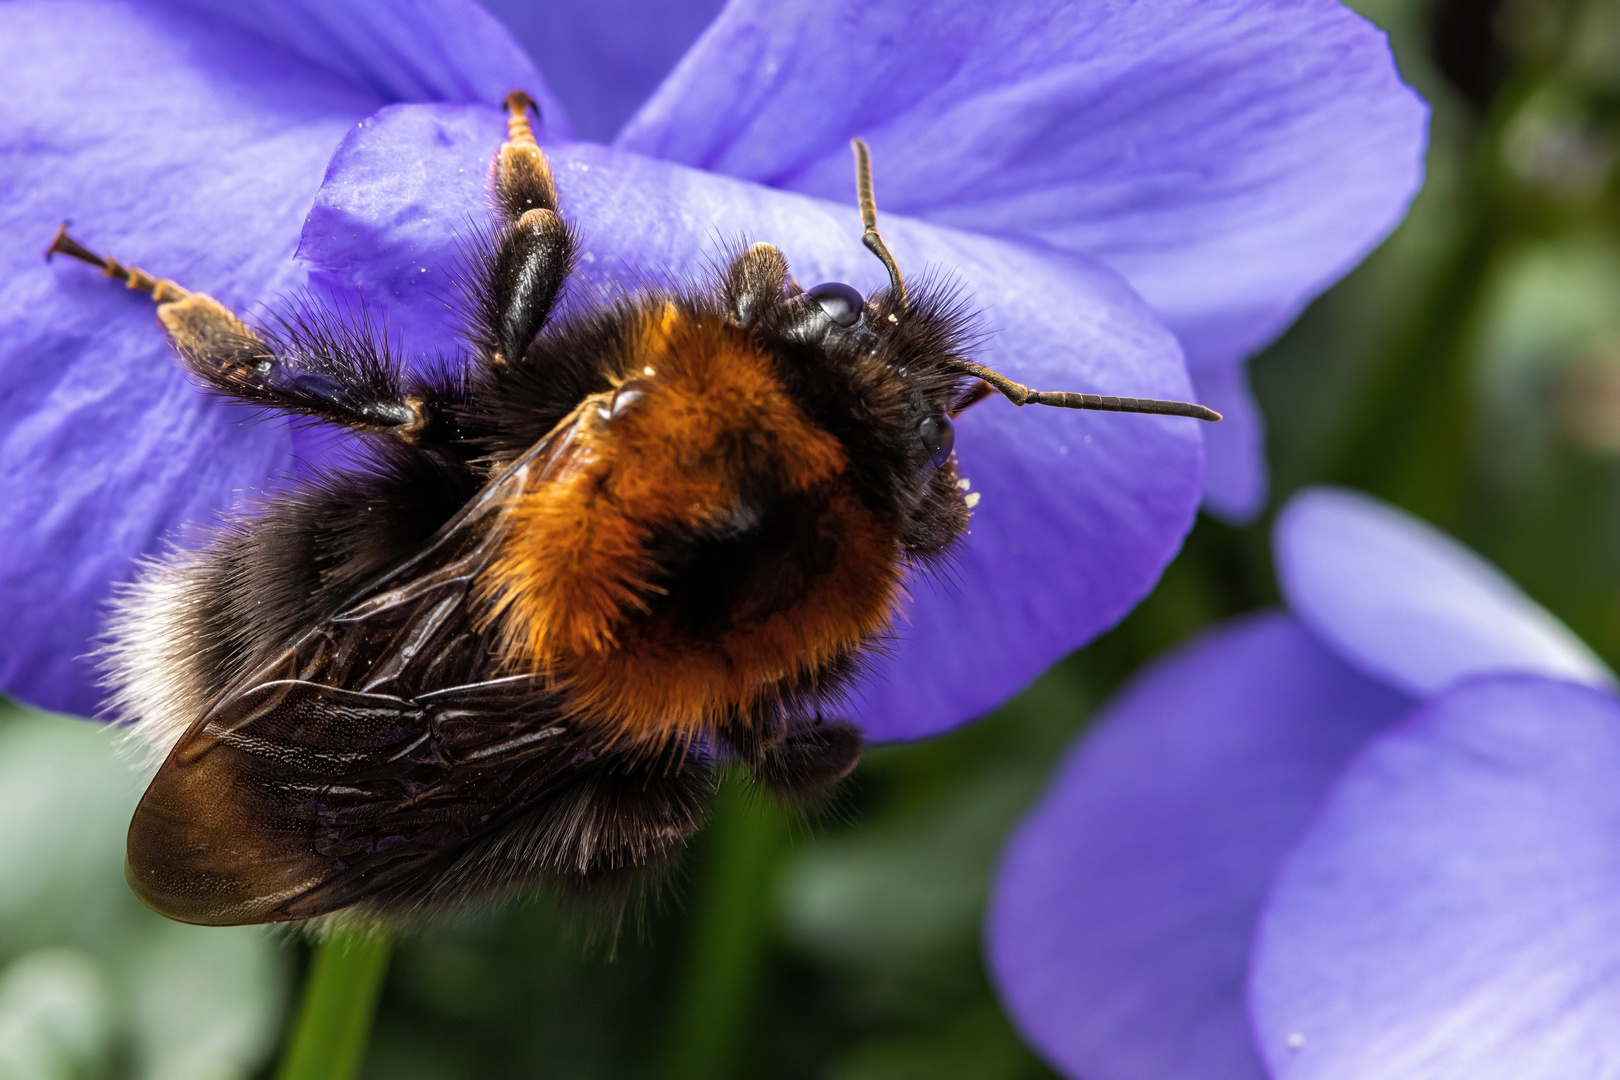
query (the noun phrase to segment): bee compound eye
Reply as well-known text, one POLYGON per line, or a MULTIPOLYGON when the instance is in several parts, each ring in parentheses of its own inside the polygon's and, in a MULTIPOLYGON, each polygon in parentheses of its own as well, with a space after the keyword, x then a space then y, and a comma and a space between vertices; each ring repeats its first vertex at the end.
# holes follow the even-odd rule
POLYGON ((918 435, 924 447, 928 451, 932 465, 937 469, 949 458, 954 448, 954 425, 946 415, 939 415, 924 419, 919 426, 918 435))
POLYGON ((828 282, 816 286, 804 294, 819 305, 824 313, 836 324, 846 328, 854 326, 861 318, 865 304, 863 296, 851 286, 837 282, 828 282))

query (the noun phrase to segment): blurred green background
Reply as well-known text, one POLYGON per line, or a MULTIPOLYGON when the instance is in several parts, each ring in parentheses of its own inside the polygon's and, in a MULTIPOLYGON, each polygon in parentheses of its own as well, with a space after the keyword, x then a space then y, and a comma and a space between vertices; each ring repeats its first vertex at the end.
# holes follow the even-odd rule
MULTIPOLYGON (((1146 659, 1215 620, 1274 601, 1266 519, 1240 529, 1202 518, 1158 590, 1113 632, 1064 662, 995 714, 943 740, 873 750, 835 804, 813 821, 789 820, 732 783, 659 908, 610 947, 589 942, 545 903, 520 904, 434 929, 397 945, 363 1075, 398 1080, 510 1077, 815 1077, 830 1080, 1004 1080, 1051 1075, 1016 1038, 987 984, 977 942, 988 881, 1000 844, 1095 706, 1146 659)), ((1355 6, 1391 33, 1404 75, 1435 107, 1428 184, 1401 230, 1252 364, 1253 382, 1269 422, 1274 508, 1304 483, 1356 485, 1420 513, 1494 560, 1620 667, 1620 133, 1620 0, 1365 0, 1355 6)), ((122 838, 142 780, 117 753, 113 734, 88 723, 6 709, 0 723, 0 1078, 266 1078, 309 948, 293 935, 184 928, 146 912, 122 884, 122 838)))

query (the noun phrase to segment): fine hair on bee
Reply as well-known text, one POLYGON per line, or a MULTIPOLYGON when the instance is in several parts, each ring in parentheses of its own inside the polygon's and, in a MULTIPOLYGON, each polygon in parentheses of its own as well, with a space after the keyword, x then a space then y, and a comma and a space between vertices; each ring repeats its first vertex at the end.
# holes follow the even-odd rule
POLYGON ((861 732, 838 714, 842 695, 890 630, 906 574, 934 567, 965 532, 971 508, 956 470, 952 417, 990 392, 1026 404, 1220 419, 1198 404, 1033 390, 973 361, 969 314, 951 293, 922 278, 909 287, 877 227, 868 149, 853 141, 864 243, 885 265, 890 283, 868 297, 836 281, 800 289, 782 252, 765 242, 737 249, 705 284, 640 290, 597 306, 557 306, 579 248, 533 128, 534 102, 520 90, 506 97, 507 136, 491 168, 495 226, 473 260, 463 362, 414 371, 366 330, 318 313, 252 326, 213 298, 86 248, 62 228, 49 246, 149 295, 182 367, 211 392, 356 434, 356 458, 248 504, 201 541, 146 560, 114 604, 104 656, 113 711, 163 758, 129 826, 127 876, 138 896, 165 916, 200 924, 284 922, 326 916, 408 919, 519 888, 548 887, 621 905, 639 880, 658 875, 702 823, 721 767, 736 767, 786 801, 816 798, 855 768, 861 732))

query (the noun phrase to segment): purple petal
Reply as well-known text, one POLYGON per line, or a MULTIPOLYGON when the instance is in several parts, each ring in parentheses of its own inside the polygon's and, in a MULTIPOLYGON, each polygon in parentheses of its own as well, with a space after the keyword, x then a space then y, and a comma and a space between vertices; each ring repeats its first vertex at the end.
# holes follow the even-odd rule
POLYGON ((1226 365, 1189 369, 1196 400, 1224 414, 1221 422, 1204 428, 1206 457, 1203 504, 1205 509, 1227 521, 1240 524, 1249 521, 1264 507, 1267 491, 1264 419, 1251 393, 1245 365, 1226 365))
POLYGON ((179 0, 185 7, 235 25, 343 79, 383 102, 481 102, 496 105, 512 88, 525 88, 537 99, 549 129, 565 137, 570 129, 569 117, 529 55, 500 21, 475 0, 395 0, 387 4, 354 0, 179 0))
POLYGON ((1358 492, 1316 487, 1294 497, 1279 517, 1273 534, 1278 580, 1292 610, 1351 665, 1420 697, 1427 696, 1469 676, 1508 671, 1542 674, 1600 686, 1614 685, 1614 675, 1567 627, 1529 598, 1498 569, 1441 532, 1405 512, 1358 492))
POLYGON ((995 881, 986 929, 988 961, 1004 1002, 1024 1034, 1063 1074, 1087 1080, 1242 1080, 1264 1076, 1250 1036, 1243 987, 1255 921, 1275 868, 1306 827, 1323 794, 1353 750, 1407 709, 1410 702, 1349 670, 1284 614, 1262 614, 1219 628, 1150 667, 1109 704, 1091 734, 1070 754, 1042 801, 1012 838, 995 881))
POLYGON ((1258 934, 1251 991, 1257 1036, 1274 1076, 1293 1080, 1543 1080, 1614 1076, 1620 1061, 1620 904, 1620 701, 1569 682, 1505 676, 1458 687, 1370 745, 1348 770, 1278 877, 1258 934))
MULTIPOLYGON (((895 653, 864 686, 858 712, 874 739, 916 738, 943 730, 994 706, 1062 655, 1115 621, 1151 587, 1190 523, 1201 487, 1198 425, 1171 419, 1019 410, 998 400, 976 407, 959 422, 958 454, 982 498, 952 586, 919 581, 895 653)), ((355 130, 336 157, 306 229, 300 253, 339 287, 353 288, 421 348, 451 348, 456 337, 450 307, 455 228, 486 208, 485 176, 503 127, 493 110, 452 106, 403 106, 387 109, 355 130)), ((571 300, 583 304, 637 280, 705 278, 722 239, 745 235, 779 244, 802 283, 839 279, 870 290, 886 281, 880 264, 860 246, 856 210, 585 143, 550 147, 564 212, 578 224, 584 246, 571 300)), ((992 333, 985 359, 1037 384, 1084 390, 1109 386, 1134 395, 1179 396, 1189 391, 1174 340, 1116 277, 1087 260, 890 216, 887 238, 910 267, 947 267, 985 308, 992 333)))
POLYGON ((506 24, 529 53, 540 61, 555 91, 568 108, 576 138, 608 143, 720 11, 724 0, 663 0, 651 5, 642 0, 596 0, 568 3, 536 3, 531 0, 485 0, 485 5, 506 24))
MULTIPOLYGON (((1309 299, 1351 267, 1399 221, 1422 179, 1427 109, 1400 80, 1383 33, 1333 0, 1190 0, 1082 5, 1056 0, 1007 6, 960 0, 901 3, 741 0, 731 4, 619 137, 620 147, 831 199, 850 201, 848 139, 863 134, 874 146, 879 207, 968 230, 1027 237, 1101 259, 1122 273, 1178 334, 1195 371, 1229 366, 1275 337, 1309 299)), ((1252 442, 1235 432, 1233 454, 1253 454, 1252 442)), ((1217 506, 1235 506, 1228 492, 1211 488, 1217 506)))
POLYGON ((202 522, 285 465, 291 449, 283 422, 243 426, 244 412, 204 395, 177 370, 148 301, 67 258, 48 265, 39 257, 58 223, 70 216, 83 241, 242 308, 270 299, 301 280, 289 261, 311 194, 343 132, 379 102, 326 72, 206 17, 153 4, 138 6, 23 1, 0 5, 0 231, 8 240, 0 260, 6 291, 0 315, 0 607, 6 614, 0 673, 5 691, 42 707, 90 713, 99 701, 87 652, 112 583, 129 579, 136 555, 157 551, 160 537, 186 522, 202 522))

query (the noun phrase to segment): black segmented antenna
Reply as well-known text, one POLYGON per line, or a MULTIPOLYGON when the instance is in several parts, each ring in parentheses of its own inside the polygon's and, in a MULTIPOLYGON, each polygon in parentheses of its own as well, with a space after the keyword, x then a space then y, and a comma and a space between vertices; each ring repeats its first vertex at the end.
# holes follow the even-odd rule
MULTIPOLYGON (((952 366, 966 374, 973 375, 1017 405, 1035 404, 1072 409, 1180 416, 1215 422, 1222 420, 1221 413, 1202 405, 1187 402, 1067 392, 1036 391, 987 368, 967 361, 954 361, 952 366)), ((863 139, 856 137, 851 140, 855 158, 858 199, 864 228, 863 244, 882 261, 888 272, 892 288, 903 311, 907 307, 908 297, 903 278, 893 257, 877 230, 869 147, 863 139)), ((973 394, 953 411, 959 412, 983 395, 973 394)))
POLYGON ((856 137, 851 142, 855 157, 858 198, 863 225, 863 244, 881 260, 888 272, 892 288, 902 309, 907 308, 907 291, 901 274, 893 257, 876 228, 876 212, 871 171, 871 160, 869 148, 863 139, 856 137))
POLYGON ((1016 382, 988 368, 966 361, 954 361, 952 366, 966 374, 976 376, 1016 405, 1034 404, 1073 409, 1182 416, 1213 422, 1221 421, 1222 414, 1201 404, 1177 401, 1063 392, 1037 391, 1016 382))

